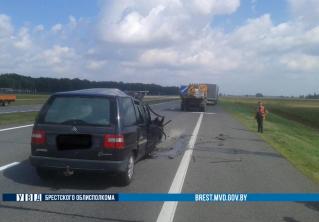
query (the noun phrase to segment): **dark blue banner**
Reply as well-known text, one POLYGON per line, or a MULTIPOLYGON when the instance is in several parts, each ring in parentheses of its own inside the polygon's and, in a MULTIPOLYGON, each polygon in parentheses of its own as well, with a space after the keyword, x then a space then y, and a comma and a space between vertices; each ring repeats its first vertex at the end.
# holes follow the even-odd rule
POLYGON ((163 202, 167 201, 190 202, 311 202, 309 201, 319 202, 319 193, 179 193, 175 194, 159 193, 122 193, 118 194, 106 193, 81 193, 77 194, 71 193, 38 194, 33 194, 23 193, 19 194, 13 193, 6 193, 1 196, 3 201, 31 202, 48 201, 110 201, 133 202, 163 202))

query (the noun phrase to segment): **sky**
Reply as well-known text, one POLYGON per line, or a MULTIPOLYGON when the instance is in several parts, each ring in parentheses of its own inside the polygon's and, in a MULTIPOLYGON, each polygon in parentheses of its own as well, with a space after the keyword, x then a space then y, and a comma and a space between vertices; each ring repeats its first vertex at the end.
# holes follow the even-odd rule
POLYGON ((169 86, 177 86, 190 83, 218 83, 223 94, 254 94, 258 92, 268 95, 296 96, 310 93, 319 92, 319 0, 143 0, 27 0, 23 1, 13 0, 0 0, 0 73, 17 73, 34 77, 75 78, 104 81, 115 81, 153 83, 169 86))

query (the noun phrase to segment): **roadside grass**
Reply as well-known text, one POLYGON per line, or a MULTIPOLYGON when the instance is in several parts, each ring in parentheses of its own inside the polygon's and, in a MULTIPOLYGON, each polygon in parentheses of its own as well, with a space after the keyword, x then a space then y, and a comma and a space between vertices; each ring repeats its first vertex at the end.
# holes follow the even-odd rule
MULTIPOLYGON (((298 169, 319 184, 319 130, 312 127, 319 125, 313 124, 305 125, 305 121, 301 121, 298 119, 293 119, 289 116, 285 119, 283 114, 277 114, 277 112, 270 112, 264 123, 265 130, 263 134, 259 134, 262 138, 287 159, 298 169)), ((235 115, 250 131, 257 132, 257 126, 254 118, 256 102, 252 105, 251 101, 246 101, 246 99, 237 99, 237 103, 234 99, 223 98, 221 100, 221 104, 225 109, 235 115)), ((267 100, 267 104, 271 103, 274 108, 272 109, 276 109, 275 104, 282 105, 279 101, 275 101, 267 100)), ((296 112, 300 117, 303 113, 296 112)), ((312 113, 316 113, 316 111, 308 110, 312 113)), ((292 101, 289 101, 290 105, 293 106, 292 101)), ((300 106, 297 101, 297 106, 300 106)), ((308 113, 303 114, 308 116, 308 113)), ((308 117, 303 118, 308 120, 308 117)))
POLYGON ((46 99, 50 96, 47 94, 16 94, 18 100, 19 99, 46 99))
POLYGON ((281 99, 261 98, 229 97, 225 97, 222 99, 239 105, 243 105, 252 108, 250 109, 255 109, 258 101, 262 101, 265 105, 267 110, 268 110, 272 113, 274 113, 287 119, 293 120, 301 123, 305 125, 313 127, 319 129, 319 100, 292 99, 281 99))
POLYGON ((42 104, 48 99, 49 95, 41 95, 23 94, 16 94, 17 98, 16 101, 9 105, 12 105, 10 106, 25 105, 35 105, 42 104))
POLYGON ((0 117, 0 125, 18 124, 29 123, 33 123, 35 119, 38 112, 25 112, 23 113, 19 113, 5 114, 1 114, 0 117))

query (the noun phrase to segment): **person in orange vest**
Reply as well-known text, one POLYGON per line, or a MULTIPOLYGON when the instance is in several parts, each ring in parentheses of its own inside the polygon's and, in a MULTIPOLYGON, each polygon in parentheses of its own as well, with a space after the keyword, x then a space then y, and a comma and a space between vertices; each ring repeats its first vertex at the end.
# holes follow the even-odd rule
POLYGON ((263 133, 263 122, 266 116, 267 111, 266 111, 265 107, 262 102, 259 101, 258 104, 256 112, 256 116, 255 117, 257 121, 258 128, 258 132, 261 133, 263 133))

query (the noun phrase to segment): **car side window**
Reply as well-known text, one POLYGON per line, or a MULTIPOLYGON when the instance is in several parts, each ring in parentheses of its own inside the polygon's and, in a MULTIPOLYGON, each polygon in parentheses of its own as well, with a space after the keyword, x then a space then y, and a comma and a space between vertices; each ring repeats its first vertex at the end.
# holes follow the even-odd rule
POLYGON ((145 112, 142 105, 137 105, 137 107, 139 115, 139 123, 146 123, 147 121, 145 114, 145 112))
POLYGON ((130 126, 136 124, 137 121, 136 116, 135 110, 134 107, 132 100, 133 99, 127 98, 122 98, 120 99, 121 117, 124 126, 130 126))
POLYGON ((146 107, 147 106, 144 106, 142 107, 144 111, 145 121, 147 123, 149 123, 151 120, 150 114, 146 107))
POLYGON ((138 123, 143 123, 144 119, 143 121, 143 118, 141 114, 140 107, 137 105, 135 105, 137 115, 138 123))

